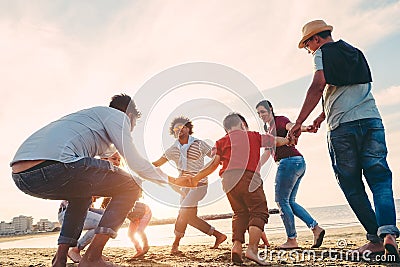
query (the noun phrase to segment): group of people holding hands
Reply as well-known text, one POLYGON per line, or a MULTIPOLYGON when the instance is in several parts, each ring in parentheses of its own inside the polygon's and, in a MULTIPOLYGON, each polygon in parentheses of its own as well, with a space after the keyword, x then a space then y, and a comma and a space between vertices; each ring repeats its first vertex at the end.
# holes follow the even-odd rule
MULTIPOLYGON (((202 140, 193 137, 193 123, 189 118, 179 117, 172 120, 169 131, 177 139, 159 159, 152 163, 143 158, 135 147, 131 133, 141 115, 132 99, 124 94, 114 96, 108 107, 95 107, 75 112, 49 124, 31 135, 20 147, 11 163, 13 180, 18 188, 25 193, 38 198, 67 200, 68 204, 63 211, 63 221, 56 253, 52 262, 53 267, 65 267, 71 246, 82 248, 79 240, 93 196, 111 197, 110 201, 103 211, 94 230, 94 236, 84 255, 77 257, 80 267, 93 266, 114 266, 102 257, 102 251, 109 238, 113 238, 129 213, 135 211, 134 206, 141 193, 141 179, 148 180, 158 184, 169 184, 181 194, 181 206, 175 225, 175 239, 170 253, 179 254, 179 244, 188 224, 215 238, 215 242, 212 248, 216 248, 227 239, 225 235, 197 216, 197 206, 207 193, 207 176, 221 166, 219 173, 224 191, 233 210, 231 260, 236 263, 242 263, 242 248, 245 232, 249 232, 249 244, 244 255, 250 260, 262 265, 268 264, 258 257, 258 245, 269 217, 267 204, 260 173, 261 165, 272 156, 278 165, 275 181, 275 201, 279 207, 288 240, 278 247, 282 249, 298 248, 294 216, 302 220, 313 232, 313 249, 321 246, 325 232, 314 219, 295 199, 306 168, 303 156, 295 147, 301 132, 316 132, 325 119, 327 124, 329 153, 337 180, 350 206, 367 232, 368 243, 357 249, 361 254, 365 251, 392 254, 400 261, 396 239, 399 235, 393 198, 392 175, 386 160, 387 152, 383 125, 371 91, 371 73, 367 62, 362 52, 344 41, 333 41, 331 34, 333 27, 320 20, 308 22, 303 28, 298 48, 305 48, 314 57, 314 76, 299 114, 294 123, 284 116, 276 116, 271 103, 265 99, 254 106, 265 125, 265 134, 249 130, 244 117, 238 113, 227 114, 222 123, 227 135, 216 141, 213 147, 202 140), (103 159, 116 151, 121 155, 130 170, 134 171, 139 178, 103 159), (179 171, 179 178, 170 177, 157 168, 168 161, 173 161, 179 171), (310 127, 302 125, 322 98, 323 110, 310 127), (365 191, 363 174, 372 192, 374 201, 374 210, 365 191), (205 167, 204 160, 206 156, 212 159, 205 167)), ((146 248, 136 248, 141 255, 147 252, 146 248)))

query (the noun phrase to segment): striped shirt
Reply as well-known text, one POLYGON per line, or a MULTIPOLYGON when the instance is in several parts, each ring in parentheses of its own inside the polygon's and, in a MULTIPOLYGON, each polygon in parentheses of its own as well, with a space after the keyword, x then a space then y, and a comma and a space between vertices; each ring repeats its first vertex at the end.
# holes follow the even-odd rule
MULTIPOLYGON (((187 157, 187 169, 183 170, 177 167, 180 175, 185 174, 190 174, 194 175, 198 173, 204 166, 204 158, 206 155, 211 158, 211 147, 205 142, 201 140, 197 140, 192 143, 187 152, 187 155, 181 155, 179 148, 175 145, 173 145, 166 150, 163 157, 170 161, 176 162, 175 163, 178 167, 179 158, 182 156, 187 157)), ((207 176, 199 182, 207 183, 207 176)))

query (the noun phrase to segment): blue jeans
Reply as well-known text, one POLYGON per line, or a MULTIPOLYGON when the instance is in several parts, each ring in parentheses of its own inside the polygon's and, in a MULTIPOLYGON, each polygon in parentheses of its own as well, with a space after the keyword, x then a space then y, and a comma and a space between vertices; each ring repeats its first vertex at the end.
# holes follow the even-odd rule
POLYGON ((301 180, 305 173, 306 165, 303 156, 295 156, 293 157, 284 158, 279 161, 278 171, 277 169, 275 184, 275 199, 280 209, 281 215, 286 231, 287 236, 292 239, 297 237, 295 225, 295 220, 294 216, 296 216, 302 220, 309 228, 313 229, 318 224, 305 209, 296 202, 296 196, 301 180))
POLYGON ((70 163, 56 163, 36 170, 24 172, 12 175, 14 182, 20 190, 32 196, 47 199, 68 200, 69 204, 65 212, 64 220, 58 241, 58 244, 70 244, 70 246, 76 246, 77 240, 81 234, 87 212, 90 205, 92 196, 107 196, 113 198, 104 213, 95 232, 97 234, 105 234, 114 238, 119 228, 125 219, 127 214, 132 208, 139 195, 140 188, 129 174, 118 168, 113 167, 110 162, 93 158, 85 158, 76 162, 70 163))
MULTIPOLYGON (((77 247, 81 250, 83 250, 86 246, 90 244, 93 239, 95 234, 95 230, 97 227, 100 221, 103 214, 103 213, 94 212, 89 210, 87 213, 84 223, 83 228, 83 230, 87 230, 85 234, 78 239, 77 243, 77 247)), ((61 225, 63 224, 65 213, 67 211, 62 211, 62 212, 58 214, 58 219, 61 225)))
POLYGON ((338 182, 350 206, 367 232, 367 239, 376 243, 387 234, 393 234, 399 237, 399 231, 396 225, 396 217, 392 187, 392 173, 386 161, 387 152, 384 128, 381 119, 362 119, 354 121, 340 124, 339 127, 328 133, 328 146, 333 168, 338 182), (372 209, 371 204, 366 193, 362 177, 363 173, 367 184, 372 191, 375 211, 372 209))

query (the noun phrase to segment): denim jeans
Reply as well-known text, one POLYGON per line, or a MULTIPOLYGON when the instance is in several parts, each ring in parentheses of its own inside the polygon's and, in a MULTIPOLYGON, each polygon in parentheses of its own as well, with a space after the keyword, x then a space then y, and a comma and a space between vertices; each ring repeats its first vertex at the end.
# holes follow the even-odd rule
POLYGON ((306 165, 303 156, 295 156, 293 157, 284 158, 280 160, 276 175, 275 184, 275 200, 278 205, 288 238, 296 238, 297 236, 295 225, 295 216, 302 220, 309 228, 313 229, 318 224, 307 211, 300 205, 296 201, 296 196, 301 180, 305 173, 306 165))
POLYGON ((333 168, 338 182, 350 206, 367 232, 367 239, 373 242, 379 242, 381 238, 388 234, 393 234, 399 237, 399 231, 396 225, 396 217, 392 187, 392 173, 386 161, 387 152, 384 128, 381 119, 362 119, 354 121, 340 124, 339 127, 328 133, 328 146, 333 168), (371 204, 365 190, 362 174, 364 175, 367 184, 372 192, 375 210, 372 209, 371 204))
MULTIPOLYGON (((84 222, 83 229, 83 230, 87 230, 85 234, 78 239, 77 243, 77 247, 81 250, 82 250, 89 244, 90 244, 93 239, 95 234, 95 230, 97 227, 102 217, 104 211, 101 213, 90 211, 88 211, 84 222)), ((61 225, 63 224, 65 213, 67 211, 63 211, 58 214, 58 219, 61 225)))
POLYGON ((13 180, 19 189, 29 195, 46 199, 51 199, 68 200, 69 204, 65 212, 64 221, 57 244, 68 244, 75 246, 83 228, 85 218, 90 205, 92 196, 106 196, 113 197, 100 221, 98 226, 95 231, 96 234, 105 234, 111 237, 116 237, 116 233, 123 222, 129 210, 131 210, 135 202, 138 198, 140 188, 129 174, 119 168, 113 167, 110 162, 93 158, 84 158, 76 162, 70 163, 56 163, 36 170, 24 172, 16 174, 12 174, 13 180))
POLYGON ((184 188, 186 195, 181 202, 181 207, 177 218, 175 224, 175 230, 174 232, 177 237, 183 237, 185 233, 188 224, 204 233, 211 236, 214 232, 215 228, 202 219, 197 216, 198 207, 198 202, 206 196, 207 190, 207 185, 203 185, 194 189, 184 188))

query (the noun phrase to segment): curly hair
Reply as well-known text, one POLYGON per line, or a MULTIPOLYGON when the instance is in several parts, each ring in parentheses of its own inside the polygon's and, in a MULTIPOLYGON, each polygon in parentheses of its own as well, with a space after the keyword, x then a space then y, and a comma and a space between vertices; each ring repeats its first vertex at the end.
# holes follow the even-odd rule
POLYGON ((187 127, 189 130, 189 134, 190 136, 193 132, 193 126, 192 122, 189 118, 182 116, 181 116, 173 119, 170 125, 169 131, 170 133, 170 135, 174 135, 174 130, 173 132, 174 126, 178 123, 180 123, 187 127))

